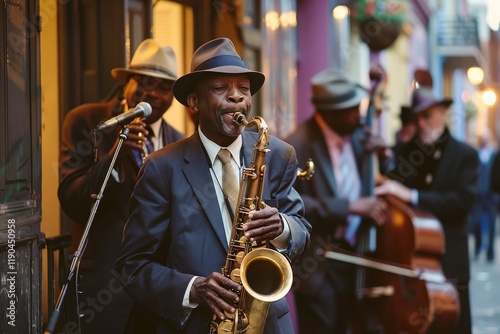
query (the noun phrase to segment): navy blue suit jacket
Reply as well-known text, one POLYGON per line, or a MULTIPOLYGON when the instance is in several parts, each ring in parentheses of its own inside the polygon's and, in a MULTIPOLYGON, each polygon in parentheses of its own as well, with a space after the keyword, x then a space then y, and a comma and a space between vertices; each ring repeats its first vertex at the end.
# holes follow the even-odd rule
MULTIPOLYGON (((169 146, 150 155, 139 173, 138 182, 131 200, 130 217, 124 230, 121 253, 115 264, 115 271, 123 278, 126 292, 133 298, 135 305, 129 323, 129 332, 154 333, 208 333, 211 311, 205 307, 199 306, 193 310, 186 324, 182 324, 183 313, 182 302, 188 284, 194 275, 207 276, 211 273, 220 271, 225 262, 228 246, 224 232, 221 214, 217 200, 208 162, 198 134, 169 146)), ((297 164, 294 148, 278 139, 271 136, 266 157, 267 174, 265 181, 263 200, 269 205, 277 208, 290 224, 291 240, 284 254, 292 260, 300 256, 308 244, 310 225, 303 217, 304 209, 302 200, 292 186, 296 178, 297 164)), ((267 318, 265 333, 289 333, 290 328, 282 328, 279 318, 290 312, 286 300, 282 299, 272 304, 267 318)), ((252 159, 253 148, 258 137, 258 133, 244 132, 242 147, 245 165, 249 166, 252 159)))

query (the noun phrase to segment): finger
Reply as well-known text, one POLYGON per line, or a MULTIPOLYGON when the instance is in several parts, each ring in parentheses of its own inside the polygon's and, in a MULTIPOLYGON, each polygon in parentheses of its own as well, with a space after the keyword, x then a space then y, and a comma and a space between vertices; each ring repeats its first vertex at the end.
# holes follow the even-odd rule
POLYGON ((374 194, 377 195, 385 195, 387 193, 386 188, 386 187, 383 183, 382 185, 374 189, 374 194))
POLYGON ((281 235, 282 229, 281 224, 278 225, 274 224, 273 225, 269 225, 253 228, 246 231, 245 232, 245 237, 246 237, 252 241, 256 241, 269 240, 273 239, 279 235, 280 233, 281 235))
POLYGON ((221 287, 226 291, 229 290, 240 291, 241 287, 239 283, 235 282, 229 278, 219 273, 215 273, 218 274, 213 276, 217 282, 217 284, 221 287))
POLYGON ((271 217, 274 215, 278 214, 278 210, 276 208, 265 205, 261 210, 256 210, 249 212, 248 217, 251 220, 263 219, 264 218, 271 217))
POLYGON ((123 143, 124 148, 125 147, 129 147, 127 148, 137 150, 142 150, 142 145, 135 141, 128 141, 128 140, 123 143))
POLYGON ((211 300, 207 300, 207 305, 219 319, 224 320, 225 316, 224 312, 233 313, 237 310, 236 309, 233 304, 232 306, 228 304, 223 300, 219 298, 215 297, 211 300))
POLYGON ((130 133, 129 134, 126 140, 136 142, 139 144, 142 144, 143 141, 148 139, 141 133, 136 134, 130 133))
POLYGON ((377 225, 379 226, 383 225, 386 219, 386 217, 384 213, 382 211, 376 210, 376 212, 374 214, 374 219, 377 225))

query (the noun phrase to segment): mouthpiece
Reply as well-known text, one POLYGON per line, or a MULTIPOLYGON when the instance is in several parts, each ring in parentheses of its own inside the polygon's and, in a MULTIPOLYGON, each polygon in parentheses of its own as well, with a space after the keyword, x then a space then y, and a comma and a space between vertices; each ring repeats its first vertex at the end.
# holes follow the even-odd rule
POLYGON ((245 125, 246 121, 245 117, 242 112, 235 112, 233 116, 233 122, 236 122, 234 123, 245 125))

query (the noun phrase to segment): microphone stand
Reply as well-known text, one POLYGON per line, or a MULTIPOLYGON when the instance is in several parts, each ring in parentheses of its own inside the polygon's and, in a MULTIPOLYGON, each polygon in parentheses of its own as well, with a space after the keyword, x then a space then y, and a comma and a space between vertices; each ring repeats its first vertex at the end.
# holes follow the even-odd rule
MULTIPOLYGON (((51 316, 44 334, 52 334, 56 325, 60 314, 60 310, 68 289, 68 285, 74 277, 76 271, 79 265, 87 244, 89 232, 96 213, 114 166, 119 152, 123 143, 128 137, 129 129, 125 125, 119 135, 119 141, 101 188, 98 194, 91 195, 95 200, 93 205, 78 247, 74 253, 67 278, 61 289, 55 308, 51 316)), ((77 280, 75 280, 76 291, 78 291, 77 280)), ((78 321, 79 327, 79 333, 81 332, 80 321, 78 321)), ((81 316, 77 313, 78 318, 81 316)))

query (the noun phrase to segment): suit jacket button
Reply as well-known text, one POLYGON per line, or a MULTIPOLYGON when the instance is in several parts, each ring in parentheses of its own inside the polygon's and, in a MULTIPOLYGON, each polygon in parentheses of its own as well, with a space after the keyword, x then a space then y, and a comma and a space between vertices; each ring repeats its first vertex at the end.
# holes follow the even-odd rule
POLYGON ((441 150, 437 149, 439 150, 436 150, 433 156, 435 160, 438 160, 441 156, 441 150))
POLYGON ((433 179, 433 177, 431 173, 428 173, 425 177, 425 183, 427 184, 431 184, 433 179))

